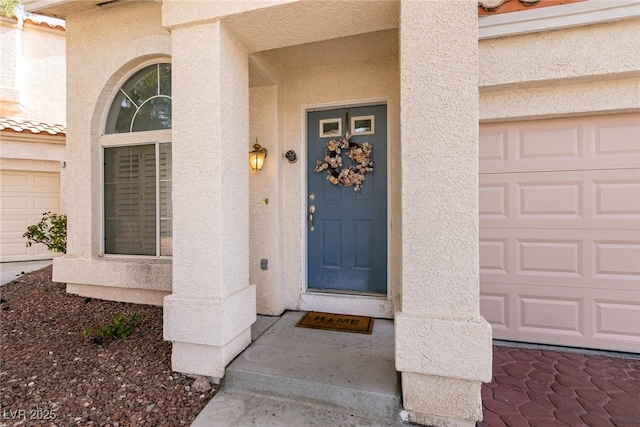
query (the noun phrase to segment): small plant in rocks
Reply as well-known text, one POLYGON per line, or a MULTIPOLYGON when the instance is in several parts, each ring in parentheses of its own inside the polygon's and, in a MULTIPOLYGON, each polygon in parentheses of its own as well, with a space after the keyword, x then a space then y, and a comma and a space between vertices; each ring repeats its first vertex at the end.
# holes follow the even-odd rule
POLYGON ((102 325, 95 325, 84 330, 83 333, 84 337, 99 345, 110 339, 118 339, 125 338, 131 335, 135 328, 136 324, 142 320, 142 316, 136 312, 132 312, 131 314, 125 315, 115 315, 112 322, 102 325))
POLYGON ((58 214, 50 212, 46 212, 38 223, 27 227, 27 231, 23 235, 27 240, 26 246, 30 247, 34 244, 41 243, 45 245, 49 251, 62 253, 66 253, 67 233, 67 216, 64 214, 58 214))

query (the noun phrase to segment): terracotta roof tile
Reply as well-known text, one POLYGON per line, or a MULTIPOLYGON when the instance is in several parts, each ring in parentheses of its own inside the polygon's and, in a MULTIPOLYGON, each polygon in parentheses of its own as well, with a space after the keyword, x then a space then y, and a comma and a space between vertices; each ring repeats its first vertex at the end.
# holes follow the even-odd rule
POLYGON ((480 15, 485 15, 517 11, 535 8, 559 5, 564 4, 578 2, 584 0, 478 0, 478 11, 480 15))
POLYGON ((23 21, 30 22, 36 25, 43 26, 47 26, 51 28, 60 29, 65 30, 65 20, 50 17, 28 13, 24 13, 23 21))
POLYGON ((0 118, 0 131, 4 131, 7 130, 17 132, 43 133, 47 133, 51 135, 66 135, 66 128, 61 125, 49 123, 45 123, 28 120, 24 120, 0 118))

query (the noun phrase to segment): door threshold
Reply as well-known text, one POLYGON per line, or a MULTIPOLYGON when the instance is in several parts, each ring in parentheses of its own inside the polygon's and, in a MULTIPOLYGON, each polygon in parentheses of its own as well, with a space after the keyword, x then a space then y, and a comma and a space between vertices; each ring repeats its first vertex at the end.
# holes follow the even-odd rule
POLYGON ((309 290, 301 295, 300 308, 303 311, 315 311, 339 314, 345 314, 367 316, 378 318, 393 319, 393 304, 385 294, 367 293, 356 293, 344 291, 324 290, 309 290))
POLYGON ((369 292, 361 291, 343 290, 331 289, 313 288, 315 289, 308 288, 306 293, 317 294, 334 294, 345 295, 358 296, 387 299, 387 294, 383 293, 369 292))

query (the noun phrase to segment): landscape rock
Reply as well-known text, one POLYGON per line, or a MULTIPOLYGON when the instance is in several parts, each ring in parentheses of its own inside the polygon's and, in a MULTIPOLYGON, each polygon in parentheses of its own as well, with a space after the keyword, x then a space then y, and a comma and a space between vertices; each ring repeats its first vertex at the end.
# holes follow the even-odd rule
POLYGON ((2 298, 0 314, 0 408, 8 414, 12 411, 42 409, 55 416, 55 420, 41 420, 37 423, 6 419, 0 420, 0 425, 10 427, 21 425, 49 426, 92 425, 129 426, 189 426, 218 389, 203 377, 209 388, 203 392, 194 393, 189 390, 197 388, 192 378, 171 370, 171 343, 163 340, 162 327, 162 307, 89 299, 66 293, 64 284, 51 281, 52 267, 47 267, 2 286, 2 298), (127 315, 135 311, 144 319, 128 338, 107 341, 100 347, 83 336, 83 331, 95 325, 102 325, 112 322, 115 315, 127 315))
POLYGON ((193 383, 191 387, 192 390, 196 392, 202 393, 211 390, 211 385, 208 379, 202 376, 198 376, 193 383))

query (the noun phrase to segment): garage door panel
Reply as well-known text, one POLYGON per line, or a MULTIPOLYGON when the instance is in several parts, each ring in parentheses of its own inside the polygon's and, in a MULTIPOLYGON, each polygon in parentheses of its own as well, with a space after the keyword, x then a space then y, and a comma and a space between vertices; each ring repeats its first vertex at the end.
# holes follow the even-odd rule
POLYGON ((4 194, 0 196, 2 199, 2 211, 4 212, 28 211, 29 207, 29 198, 24 196, 13 196, 15 197, 7 196, 5 198, 4 194))
POLYGON ((60 204, 59 174, 55 173, 31 171, 0 171, 1 190, 0 195, 1 200, 0 249, 0 261, 4 262, 43 259, 50 259, 53 255, 44 245, 39 244, 26 248, 26 240, 23 236, 29 226, 40 221, 43 213, 48 211, 59 212, 60 204))
POLYGON ((584 208, 584 193, 583 182, 577 181, 569 181, 557 180, 559 181, 541 182, 532 182, 516 183, 516 216, 520 219, 569 219, 578 220, 583 219, 585 215, 584 208))
POLYGON ((599 160, 604 160, 613 157, 621 157, 626 158, 640 155, 640 115, 631 114, 620 116, 616 115, 599 117, 594 118, 591 122, 593 127, 594 141, 594 157, 599 160))
POLYGON ((479 147, 480 173, 528 172, 545 171, 612 169, 640 167, 640 112, 630 114, 596 116, 545 120, 521 121, 482 124, 480 128, 479 147))
POLYGON ((1 235, 4 242, 6 239, 15 238, 19 233, 20 237, 26 230, 29 224, 27 220, 22 218, 10 218, 4 217, 2 220, 2 224, 1 235))
POLYGON ((521 125, 517 128, 517 135, 515 135, 515 161, 521 163, 538 163, 541 159, 547 163, 551 162, 566 161, 579 161, 584 158, 583 147, 580 143, 583 139, 581 134, 582 130, 580 123, 573 120, 562 120, 556 122, 550 126, 542 127, 526 122, 521 125))
POLYGON ((509 127, 501 124, 487 124, 480 127, 479 158, 481 164, 498 169, 505 168, 509 160, 508 143, 509 127))
POLYGON ((516 269, 515 274, 523 276, 544 276, 553 279, 563 277, 584 278, 585 274, 584 268, 583 241, 577 240, 523 239, 516 239, 516 269))
POLYGON ((592 252, 591 257, 593 261, 593 266, 592 277, 607 280, 624 279, 640 281, 640 244, 633 242, 624 242, 608 240, 605 241, 595 240, 592 243, 592 252))
POLYGON ((44 213, 50 211, 57 212, 59 209, 59 197, 38 196, 33 197, 33 201, 32 205, 34 209, 40 210, 44 213))
POLYGON ((508 202, 510 199, 509 183, 503 182, 491 182, 491 180, 483 180, 486 182, 481 182, 479 188, 479 206, 480 218, 485 221, 488 220, 505 220, 509 219, 510 214, 508 202))
POLYGON ((480 305, 482 313, 492 326, 496 338, 564 345, 640 352, 640 113, 594 116, 481 124, 479 146, 480 176, 479 180, 480 252, 480 305))
POLYGON ((60 183, 59 176, 52 174, 47 173, 37 174, 38 173, 31 175, 34 181, 33 186, 43 191, 54 191, 58 188, 59 190, 60 183))
POLYGON ((519 295, 517 298, 517 308, 516 312, 517 326, 517 330, 541 333, 548 333, 577 336, 584 335, 584 329, 582 312, 584 311, 582 299, 571 297, 552 297, 546 292, 544 296, 528 295, 519 295))
POLYGON ((509 241, 507 238, 501 239, 481 238, 479 244, 479 260, 481 271, 487 274, 503 276, 509 274, 508 262, 509 246, 509 241))
POLYGON ((480 312, 492 326, 494 339, 535 342, 593 348, 604 348, 617 351, 640 352, 640 293, 637 289, 633 292, 615 290, 587 289, 578 293, 569 288, 552 288, 530 285, 495 283, 484 282, 482 286, 480 298, 480 312))
POLYGON ((479 191, 479 207, 480 223, 482 228, 558 228, 637 229, 640 218, 640 170, 625 169, 612 171, 608 170, 492 174, 480 176, 479 191))
POLYGON ((617 339, 621 337, 625 338, 636 339, 640 334, 640 303, 612 301, 607 298, 602 300, 599 299, 593 300, 594 336, 602 338, 617 339))
POLYGON ((29 183, 30 181, 28 172, 16 171, 12 171, 10 172, 2 173, 0 183, 0 189, 3 191, 20 191, 25 189, 29 187, 29 183))
POLYGON ((481 229, 479 242, 480 282, 527 284, 548 287, 566 287, 578 290, 585 288, 596 288, 608 290, 640 290, 640 230, 567 230, 545 229, 481 229))
POLYGON ((598 219, 608 219, 617 220, 625 218, 629 218, 637 221, 640 216, 640 172, 626 171, 625 174, 619 172, 620 178, 616 180, 603 180, 593 179, 593 191, 594 205, 593 218, 598 219))
POLYGON ((510 320, 511 316, 509 316, 510 302, 510 295, 506 292, 491 292, 487 291, 480 294, 480 309, 481 313, 494 330, 501 330, 508 331, 510 327, 510 320))

